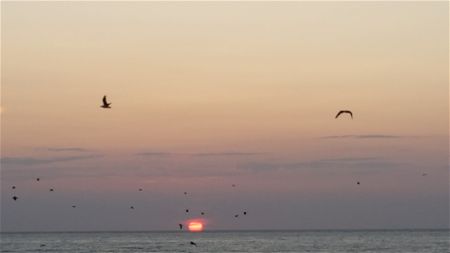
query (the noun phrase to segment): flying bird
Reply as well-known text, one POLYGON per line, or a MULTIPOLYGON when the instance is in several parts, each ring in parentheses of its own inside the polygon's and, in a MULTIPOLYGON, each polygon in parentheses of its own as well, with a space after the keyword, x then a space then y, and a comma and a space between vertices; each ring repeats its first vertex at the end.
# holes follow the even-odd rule
POLYGON ((186 209, 185 212, 188 213, 189 211, 189 209, 186 209))
POLYGON ((103 104, 102 103, 101 107, 106 109, 110 109, 111 107, 110 108, 111 103, 108 103, 107 100, 106 95, 105 95, 102 100, 103 104))
POLYGON ((340 111, 336 114, 335 119, 337 119, 341 114, 346 113, 350 115, 353 120, 353 113, 351 111, 347 110, 342 110, 340 111))
POLYGON ((187 195, 187 192, 184 192, 184 195, 187 195))
POLYGON ((12 186, 12 189, 16 189, 16 186, 12 186))
POLYGON ((15 202, 18 198, 17 196, 13 196, 12 198, 15 202))
POLYGON ((201 211, 201 215, 204 215, 206 213, 202 212, 201 211))
POLYGON ((36 181, 40 181, 40 178, 36 178, 36 181))
POLYGON ((247 212, 245 211, 242 213, 245 215, 247 215, 247 212))
POLYGON ((143 189, 141 188, 139 188, 139 191, 143 191, 143 189))
POLYGON ((198 245, 194 242, 192 241, 191 240, 190 245, 196 246, 198 245))
POLYGON ((236 187, 236 185, 234 184, 232 184, 232 187, 236 187))
POLYGON ((72 205, 72 208, 76 208, 76 205, 72 205))
POLYGON ((238 218, 240 216, 237 214, 233 216, 236 218, 238 218))
POLYGON ((135 209, 134 206, 130 206, 130 209, 135 209))
POLYGON ((427 176, 427 173, 423 173, 422 176, 427 176))
POLYGON ((360 182, 358 180, 357 185, 360 185, 360 182))
POLYGON ((182 230, 183 228, 183 224, 180 223, 179 225, 179 229, 182 230))
POLYGON ((55 190, 52 188, 50 188, 49 191, 52 192, 55 190))

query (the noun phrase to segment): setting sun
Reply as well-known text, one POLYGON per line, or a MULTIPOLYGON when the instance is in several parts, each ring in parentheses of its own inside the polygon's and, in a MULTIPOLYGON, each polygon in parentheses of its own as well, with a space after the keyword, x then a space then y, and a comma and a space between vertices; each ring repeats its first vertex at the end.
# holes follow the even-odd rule
POLYGON ((194 222, 194 221, 189 223, 188 228, 190 232, 199 232, 203 231, 203 224, 200 222, 194 222))

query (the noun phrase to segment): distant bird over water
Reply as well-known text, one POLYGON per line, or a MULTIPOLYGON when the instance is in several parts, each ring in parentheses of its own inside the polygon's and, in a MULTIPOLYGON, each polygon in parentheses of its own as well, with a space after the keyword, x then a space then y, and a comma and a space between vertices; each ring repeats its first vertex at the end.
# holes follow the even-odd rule
POLYGON ((134 206, 130 206, 130 209, 135 209, 134 206))
POLYGON ((55 190, 52 188, 50 188, 49 191, 52 192, 55 190))
POLYGON ((40 178, 36 178, 36 181, 40 181, 40 178))
POLYGON ((72 208, 76 208, 76 205, 72 205, 72 208))
POLYGON ((360 182, 358 180, 357 185, 360 185, 360 182))
POLYGON ((13 196, 12 198, 15 202, 18 198, 17 196, 13 196))
POLYGON ((245 211, 242 213, 245 215, 247 215, 247 212, 245 211))
POLYGON ((16 189, 16 186, 12 186, 12 189, 16 189))
POLYGON ((202 212, 201 211, 201 215, 204 215, 206 213, 202 212))
POLYGON ((422 176, 427 176, 428 174, 427 173, 423 173, 422 176))
POLYGON ((179 229, 182 230, 183 228, 183 224, 180 223, 179 225, 179 229))
POLYGON ((110 108, 111 103, 108 103, 107 100, 106 95, 105 95, 102 100, 103 104, 102 103, 101 107, 106 109, 110 109, 111 107, 110 108))
POLYGON ((342 110, 340 111, 336 114, 335 119, 337 119, 341 114, 346 113, 350 115, 353 120, 353 113, 351 111, 347 110, 342 110))
POLYGON ((141 188, 139 188, 139 191, 143 191, 143 189, 141 188))
POLYGON ((190 245, 196 246, 198 245, 194 242, 192 241, 191 240, 190 245))
POLYGON ((186 209, 185 212, 188 213, 189 211, 189 209, 186 209))

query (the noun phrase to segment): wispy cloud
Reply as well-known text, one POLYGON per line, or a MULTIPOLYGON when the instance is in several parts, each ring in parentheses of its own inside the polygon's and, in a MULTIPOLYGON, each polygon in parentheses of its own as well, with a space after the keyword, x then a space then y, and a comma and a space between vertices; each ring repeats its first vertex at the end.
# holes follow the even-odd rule
POLYGON ((74 156, 54 157, 46 158, 24 157, 6 157, 0 158, 0 162, 3 166, 4 165, 29 166, 38 165, 60 162, 66 162, 79 160, 90 159, 101 157, 101 155, 85 155, 83 156, 74 156))
POLYGON ((201 156, 205 157, 218 156, 254 156, 266 154, 267 153, 255 152, 213 152, 211 153, 194 153, 190 155, 195 156, 201 156))
POLYGON ((90 152, 90 150, 78 147, 49 147, 51 148, 47 148, 47 151, 56 152, 90 152))
POLYGON ((324 139, 390 139, 405 138, 409 136, 406 136, 394 135, 374 134, 367 134, 365 135, 340 135, 324 136, 319 138, 324 139))
POLYGON ((314 160, 301 162, 279 163, 262 162, 256 163, 247 163, 239 167, 248 170, 257 172, 279 170, 289 170, 312 169, 338 169, 342 168, 351 169, 369 169, 388 168, 397 167, 399 164, 387 160, 381 157, 347 157, 343 158, 331 158, 314 160))
POLYGON ((166 156, 175 155, 177 154, 166 152, 140 152, 142 153, 137 153, 134 155, 143 156, 166 156))

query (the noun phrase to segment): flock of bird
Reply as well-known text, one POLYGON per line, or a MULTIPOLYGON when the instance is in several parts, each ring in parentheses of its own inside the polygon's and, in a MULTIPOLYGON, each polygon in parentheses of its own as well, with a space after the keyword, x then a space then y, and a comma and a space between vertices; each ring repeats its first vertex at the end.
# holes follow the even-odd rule
MULTIPOLYGON (((106 94, 102 99, 102 105, 99 107, 106 109, 111 109, 111 102, 110 104, 107 100, 106 94)), ((342 114, 349 114, 353 120, 353 113, 349 110, 341 110, 336 114, 335 119, 339 118, 342 114)), ((179 230, 183 230, 184 226, 181 222, 178 225, 179 230)), ((15 195, 11 198, 15 201, 16 201, 20 198, 15 195)), ((190 245, 196 246, 198 245, 194 242, 192 241, 191 240, 190 245)), ((245 217, 247 215, 247 211, 242 211, 242 213, 245 217)), ((238 218, 240 213, 236 214, 238 213, 234 214, 234 218, 238 218)), ((49 188, 49 192, 54 192, 54 188, 49 188)), ((190 209, 185 209, 185 214, 189 213, 190 209)), ((16 190, 16 186, 11 186, 12 190, 16 190)), ((144 190, 140 187, 137 191, 141 192, 144 190)), ((76 208, 77 206, 72 204, 71 208, 76 208)), ((130 209, 135 209, 135 207, 130 205, 130 209)), ((206 214, 202 211, 200 214, 203 216, 206 214)), ((41 178, 36 178, 36 181, 39 182, 41 178)), ((235 187, 237 185, 233 184, 230 186, 235 187)), ((189 194, 186 192, 184 192, 184 196, 185 195, 189 194)), ((360 185, 360 182, 357 182, 358 185, 360 185)), ((427 174, 425 173, 422 175, 424 176, 427 174)))

